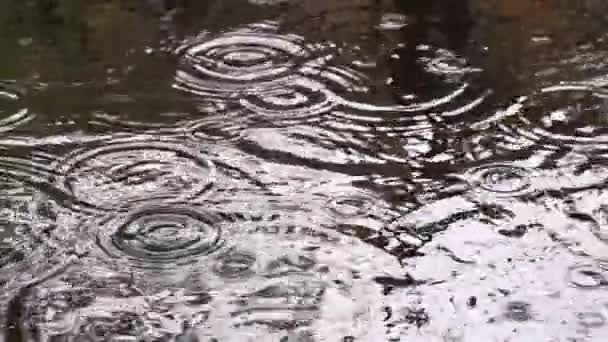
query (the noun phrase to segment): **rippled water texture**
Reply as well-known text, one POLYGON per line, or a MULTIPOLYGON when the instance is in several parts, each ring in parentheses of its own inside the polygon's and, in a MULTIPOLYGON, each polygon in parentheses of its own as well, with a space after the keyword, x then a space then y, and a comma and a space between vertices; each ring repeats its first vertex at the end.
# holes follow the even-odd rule
POLYGON ((0 189, 0 342, 49 341, 285 342, 420 341, 455 342, 493 341, 602 342, 608 340, 608 6, 605 1, 517 0, 509 1, 235 0, 213 1, 0 1, 0 189))

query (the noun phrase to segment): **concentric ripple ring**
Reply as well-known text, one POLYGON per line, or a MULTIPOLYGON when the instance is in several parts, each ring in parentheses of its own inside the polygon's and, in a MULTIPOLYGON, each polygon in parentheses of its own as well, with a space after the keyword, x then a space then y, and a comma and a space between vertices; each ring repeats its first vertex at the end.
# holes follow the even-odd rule
POLYGON ((97 229, 96 236, 97 245, 110 257, 119 258, 126 257, 133 266, 143 268, 156 268, 171 265, 179 265, 191 262, 203 255, 209 254, 222 246, 221 230, 218 226, 219 220, 215 219, 213 215, 193 209, 184 205, 147 205, 119 215, 110 214, 102 220, 95 222, 95 226, 86 228, 93 230, 97 229))
POLYGON ((469 184, 474 188, 499 196, 513 197, 523 195, 533 191, 530 179, 530 174, 526 169, 513 165, 496 163, 475 168, 469 171, 467 176, 469 184))
POLYGON ((186 202, 197 198, 211 189, 215 173, 215 167, 213 162, 203 157, 198 151, 173 141, 127 141, 77 150, 58 163, 55 168, 60 175, 57 179, 58 186, 71 196, 74 203, 98 210, 107 211, 121 210, 139 202, 153 200, 168 203, 186 202))
POLYGON ((303 39, 295 35, 284 35, 276 32, 277 28, 274 23, 260 23, 215 35, 204 34, 176 50, 183 62, 175 77, 174 87, 193 94, 208 97, 216 97, 222 99, 236 99, 245 94, 258 94, 269 88, 276 88, 276 82, 283 84, 301 65, 298 61, 309 57, 309 52, 303 44, 303 39))
POLYGON ((605 113, 608 108, 608 91, 581 83, 574 83, 570 84, 564 84, 543 88, 531 95, 522 97, 504 112, 510 114, 500 122, 499 127, 509 134, 527 139, 537 144, 551 148, 566 146, 588 150, 606 149, 608 145, 608 123, 605 118, 605 113), (514 119, 509 118, 514 115, 514 119))

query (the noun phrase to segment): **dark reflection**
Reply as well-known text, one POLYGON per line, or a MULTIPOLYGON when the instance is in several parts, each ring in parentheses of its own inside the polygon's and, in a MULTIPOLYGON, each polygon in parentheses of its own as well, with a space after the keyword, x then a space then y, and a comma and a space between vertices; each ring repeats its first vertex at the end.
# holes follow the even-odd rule
POLYGON ((468 2, 460 0, 449 0, 445 1, 431 0, 418 3, 403 1, 394 1, 395 5, 399 10, 407 15, 412 16, 413 20, 402 31, 406 39, 407 45, 413 45, 426 44, 437 39, 442 40, 434 43, 451 50, 457 53, 461 54, 465 51, 471 30, 474 24, 468 2))
POLYGON ((442 80, 434 78, 419 66, 420 45, 430 45, 434 48, 439 47, 449 49, 453 53, 461 55, 465 53, 468 39, 473 22, 469 11, 467 2, 458 0, 436 1, 431 0, 418 3, 403 1, 395 1, 396 6, 407 15, 412 17, 411 24, 404 27, 401 31, 403 35, 403 47, 396 51, 399 57, 398 61, 394 63, 394 75, 397 86, 402 88, 415 90, 425 94, 429 94, 442 88, 441 86, 442 80))

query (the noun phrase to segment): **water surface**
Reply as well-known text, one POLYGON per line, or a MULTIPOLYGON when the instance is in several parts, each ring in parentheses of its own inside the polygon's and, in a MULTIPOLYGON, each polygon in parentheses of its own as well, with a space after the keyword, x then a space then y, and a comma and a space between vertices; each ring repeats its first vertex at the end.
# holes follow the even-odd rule
POLYGON ((464 341, 606 341, 608 318, 608 57, 607 4, 601 1, 377 1, 365 0, 85 1, 0 1, 0 335, 1 341, 464 341))

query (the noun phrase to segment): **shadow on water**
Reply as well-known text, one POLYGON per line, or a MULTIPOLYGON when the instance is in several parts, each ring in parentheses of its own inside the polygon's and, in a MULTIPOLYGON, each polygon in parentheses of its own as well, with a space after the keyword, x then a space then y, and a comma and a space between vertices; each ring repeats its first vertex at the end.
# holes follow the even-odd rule
POLYGON ((0 275, 0 341, 406 341, 605 341, 608 316, 606 230, 608 108, 606 6, 605 1, 515 1, 263 0, 192 1, 188 0, 24 1, 0 0, 0 275))

